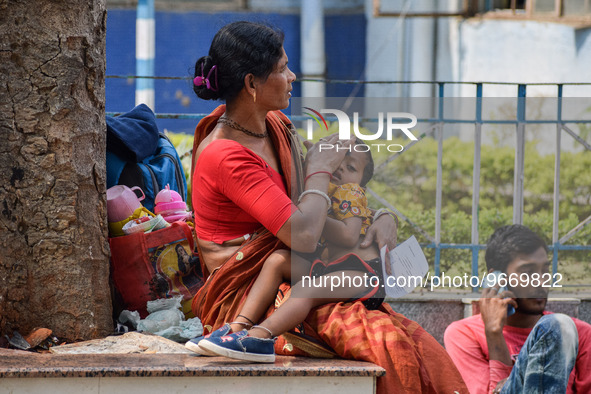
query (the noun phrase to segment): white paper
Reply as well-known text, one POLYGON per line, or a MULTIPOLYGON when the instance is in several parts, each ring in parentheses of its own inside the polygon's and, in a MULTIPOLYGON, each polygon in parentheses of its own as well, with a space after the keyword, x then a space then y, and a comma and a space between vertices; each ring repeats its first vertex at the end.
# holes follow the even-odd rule
POLYGON ((384 277, 384 285, 387 296, 393 298, 399 298, 409 293, 419 285, 423 284, 422 280, 429 269, 426 258, 415 236, 411 237, 399 245, 389 253, 391 272, 391 277, 388 277, 385 265, 386 249, 385 245, 380 252, 384 277))

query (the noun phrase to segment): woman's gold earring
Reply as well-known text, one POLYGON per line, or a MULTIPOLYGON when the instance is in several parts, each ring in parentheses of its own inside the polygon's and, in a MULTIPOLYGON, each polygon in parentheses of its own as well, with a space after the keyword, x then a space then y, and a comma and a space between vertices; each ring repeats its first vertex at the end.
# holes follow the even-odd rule
POLYGON ((256 102, 256 91, 253 91, 253 98, 255 104, 256 102))

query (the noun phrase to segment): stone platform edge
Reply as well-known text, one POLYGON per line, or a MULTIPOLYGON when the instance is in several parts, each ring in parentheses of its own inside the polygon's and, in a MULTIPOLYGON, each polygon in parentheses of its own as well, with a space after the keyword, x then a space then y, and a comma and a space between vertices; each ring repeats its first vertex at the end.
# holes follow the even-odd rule
POLYGON ((339 359, 317 359, 302 357, 278 356, 274 364, 264 364, 243 362, 220 357, 204 357, 185 354, 90 354, 70 355, 40 354, 14 350, 0 349, 0 378, 100 377, 143 377, 208 376, 212 377, 277 376, 307 376, 378 377, 385 375, 385 369, 367 362, 339 359))

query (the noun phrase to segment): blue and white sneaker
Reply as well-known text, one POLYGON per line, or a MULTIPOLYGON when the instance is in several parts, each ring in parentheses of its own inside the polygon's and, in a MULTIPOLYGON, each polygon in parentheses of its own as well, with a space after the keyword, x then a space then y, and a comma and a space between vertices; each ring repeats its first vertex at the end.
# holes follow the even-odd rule
POLYGON ((230 323, 223 324, 223 326, 209 334, 203 336, 197 337, 186 342, 185 347, 190 350, 200 355, 205 356, 217 356, 217 354, 204 349, 200 347, 201 340, 208 338, 212 338, 224 336, 232 333, 230 323))
POLYGON ((273 339, 250 337, 245 329, 228 335, 206 338, 198 344, 200 348, 222 356, 240 360, 267 363, 273 363, 275 359, 274 344, 275 340, 273 339))

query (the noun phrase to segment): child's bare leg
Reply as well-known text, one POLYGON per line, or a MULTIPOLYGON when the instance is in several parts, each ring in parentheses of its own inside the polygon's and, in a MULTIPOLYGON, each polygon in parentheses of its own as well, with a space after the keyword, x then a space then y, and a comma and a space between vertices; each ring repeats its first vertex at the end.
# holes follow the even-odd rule
MULTIPOLYGON (((279 286, 284 280, 290 278, 290 251, 286 250, 279 250, 272 253, 264 263, 262 268, 249 293, 238 315, 234 320, 236 322, 242 322, 249 326, 257 324, 269 307, 275 300, 279 286)), ((233 324, 231 327, 233 332, 241 330, 246 327, 241 324, 233 324)))
POLYGON ((294 286, 301 281, 304 276, 309 276, 312 263, 297 254, 292 252, 291 255, 291 260, 290 267, 291 265, 290 277, 286 277, 285 279, 291 279, 291 285, 294 286))
MULTIPOLYGON (((308 297, 291 297, 287 300, 270 316, 259 325, 264 327, 275 335, 279 335, 293 328, 306 319, 311 309, 318 306, 330 303, 346 301, 361 294, 366 287, 344 286, 335 287, 331 289, 332 277, 343 278, 341 276, 350 277, 352 283, 357 276, 364 280, 364 273, 357 271, 341 271, 325 275, 319 278, 326 278, 327 288, 312 287, 298 288, 299 294, 304 294, 308 297)), ((269 338, 269 331, 256 327, 248 331, 250 336, 261 338, 269 338)), ((295 285, 301 287, 301 282, 295 285)))

